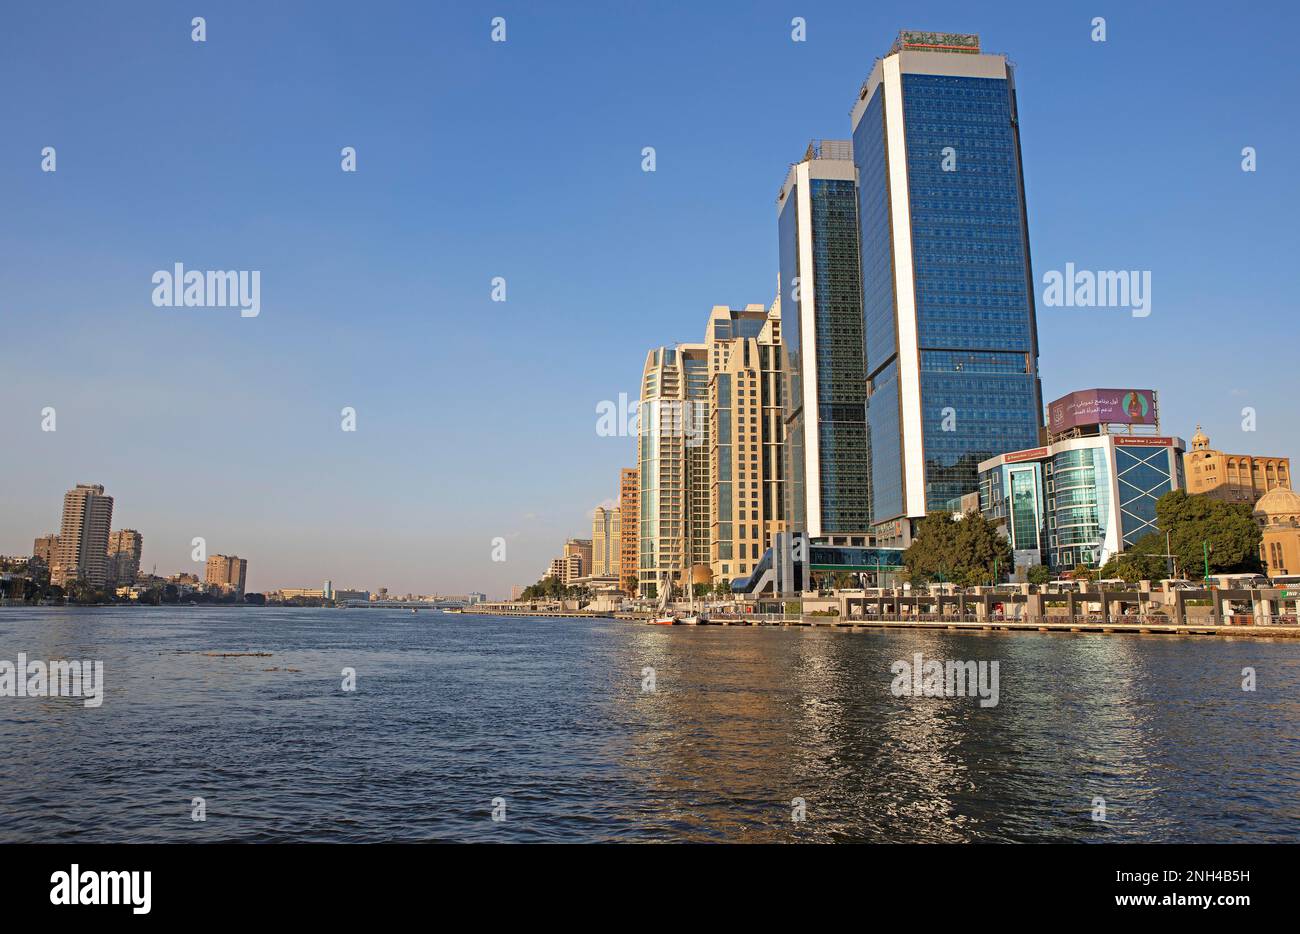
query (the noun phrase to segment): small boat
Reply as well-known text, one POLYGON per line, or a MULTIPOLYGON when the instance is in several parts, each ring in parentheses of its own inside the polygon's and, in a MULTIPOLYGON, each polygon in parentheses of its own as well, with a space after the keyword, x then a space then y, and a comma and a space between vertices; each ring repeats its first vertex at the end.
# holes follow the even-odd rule
POLYGON ((418 609, 416 608, 412 608, 411 611, 412 614, 416 614, 418 613, 418 609))
POLYGON ((677 625, 698 625, 701 621, 699 616, 692 614, 681 617, 675 621, 677 625))
POLYGON ((675 617, 671 616, 665 616, 661 617, 653 617, 647 621, 649 625, 674 625, 677 621, 675 617))

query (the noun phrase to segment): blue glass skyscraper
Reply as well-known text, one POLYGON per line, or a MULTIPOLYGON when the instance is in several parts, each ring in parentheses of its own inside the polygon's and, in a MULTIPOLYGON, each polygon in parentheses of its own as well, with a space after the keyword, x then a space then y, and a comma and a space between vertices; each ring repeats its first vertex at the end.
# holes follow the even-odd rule
POLYGON ((851 146, 848 140, 817 140, 810 144, 802 160, 791 166, 777 199, 783 344, 788 354, 785 429, 787 528, 816 538, 846 537, 844 544, 864 545, 871 525, 868 451, 864 407, 866 395, 860 286, 856 184, 851 146))
POLYGON ((879 543, 905 543, 912 521, 977 490, 979 461, 1038 443, 1042 409, 1037 367, 1037 336, 1013 72, 1004 56, 980 54, 978 36, 903 32, 888 55, 876 62, 852 111, 853 159, 857 175, 863 322, 873 524, 879 543))

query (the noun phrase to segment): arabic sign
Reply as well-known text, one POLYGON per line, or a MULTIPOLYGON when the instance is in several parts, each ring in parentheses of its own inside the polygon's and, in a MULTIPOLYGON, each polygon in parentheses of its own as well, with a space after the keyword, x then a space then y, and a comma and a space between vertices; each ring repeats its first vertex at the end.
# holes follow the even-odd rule
POLYGON ((1050 430, 1054 433, 1080 426, 1103 424, 1123 424, 1158 425, 1155 391, 1140 389, 1091 389, 1071 393, 1051 403, 1049 407, 1050 430))

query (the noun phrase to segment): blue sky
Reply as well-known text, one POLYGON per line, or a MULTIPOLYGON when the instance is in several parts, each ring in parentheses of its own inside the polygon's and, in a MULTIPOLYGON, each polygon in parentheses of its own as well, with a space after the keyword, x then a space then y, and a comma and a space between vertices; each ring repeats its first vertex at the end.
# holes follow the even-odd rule
POLYGON ((984 50, 1008 53, 1016 65, 1035 278, 1062 267, 1152 270, 1153 312, 1142 320, 1116 309, 1039 308, 1040 364, 1047 399, 1087 386, 1149 386, 1160 391, 1164 429, 1189 439, 1198 420, 1224 449, 1300 457, 1294 353, 1298 198, 1295 10, 1201 4, 870 4, 798 2, 662 4, 174 3, 10 5, 0 38, 0 384, 6 417, 0 469, 0 553, 29 553, 32 537, 57 528, 62 492, 77 482, 102 482, 116 498, 115 525, 144 532, 146 566, 188 571, 191 537, 248 558, 250 589, 335 584, 394 590, 507 593, 510 584, 534 582, 567 535, 590 535, 590 508, 616 495, 618 468, 633 464, 632 440, 596 436, 596 404, 636 392, 646 349, 701 337, 710 306, 771 301, 776 271, 775 192, 810 138, 847 138, 855 91, 901 27, 981 33, 984 50), (261 270, 262 314, 245 320, 233 309, 153 307, 151 275, 180 261, 189 268, 261 270), (490 42, 490 18, 506 17, 508 41, 490 42), (340 171, 341 147, 357 148, 358 172, 340 171), (190 41, 193 15, 207 17, 207 43, 190 41), (57 148, 57 173, 39 171, 44 146, 57 148), (657 148, 657 172, 641 172, 641 147, 657 148), (1258 172, 1241 172, 1242 147, 1257 148, 1258 172), (791 17, 807 19, 807 42, 790 41, 791 17), (507 278, 507 302, 490 301, 492 277, 507 278), (1107 42, 1090 41, 1091 19, 1106 16, 1107 42), (357 409, 357 432, 340 431, 342 407, 357 409), (57 432, 41 432, 42 407, 56 407, 57 432), (491 562, 493 537, 507 538, 507 562, 491 562), (1256 408, 1257 431, 1241 431, 1244 406, 1256 408))

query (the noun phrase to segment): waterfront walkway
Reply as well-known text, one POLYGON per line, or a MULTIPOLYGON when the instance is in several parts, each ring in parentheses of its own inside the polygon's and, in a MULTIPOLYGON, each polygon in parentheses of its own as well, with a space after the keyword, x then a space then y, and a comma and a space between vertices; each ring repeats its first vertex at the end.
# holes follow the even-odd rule
POLYGON ((1048 617, 1026 620, 978 619, 971 617, 924 616, 908 618, 842 618, 829 616, 775 617, 746 615, 731 617, 714 617, 706 625, 743 626, 819 627, 855 630, 862 629, 909 629, 1089 633, 1123 633, 1280 638, 1300 638, 1300 624, 1216 624, 1194 620, 1175 622, 1162 618, 1120 617, 1108 619, 1097 617, 1048 617))

